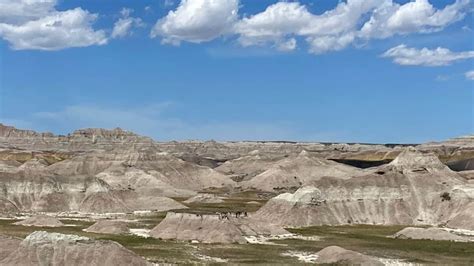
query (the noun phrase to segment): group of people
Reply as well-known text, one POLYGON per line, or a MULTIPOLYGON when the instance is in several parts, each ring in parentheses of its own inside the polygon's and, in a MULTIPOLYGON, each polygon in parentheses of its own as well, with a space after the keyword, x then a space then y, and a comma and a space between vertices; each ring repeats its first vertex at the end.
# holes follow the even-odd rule
MULTIPOLYGON (((226 220, 224 219, 230 220, 231 217, 235 216, 235 218, 248 217, 248 213, 245 211, 239 211, 235 212, 216 212, 216 214, 219 218, 219 220, 226 220)), ((203 218, 203 214, 196 214, 197 217, 203 218)))
POLYGON ((245 211, 238 211, 234 213, 230 212, 225 212, 223 213, 219 212, 215 213, 218 215, 220 221, 225 219, 229 220, 231 218, 229 217, 235 216, 235 218, 246 217, 248 217, 248 213, 245 211))

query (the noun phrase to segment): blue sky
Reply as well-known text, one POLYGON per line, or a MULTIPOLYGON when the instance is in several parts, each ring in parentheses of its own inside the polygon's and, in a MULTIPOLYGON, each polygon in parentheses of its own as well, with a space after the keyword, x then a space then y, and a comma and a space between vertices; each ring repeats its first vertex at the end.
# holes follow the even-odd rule
MULTIPOLYGON (((411 143, 443 139, 473 133, 474 117, 474 82, 468 72, 474 70, 474 51, 472 2, 460 0, 456 15, 441 12, 456 1, 418 1, 425 6, 402 8, 411 1, 394 1, 390 10, 395 16, 382 19, 373 32, 363 32, 362 27, 380 6, 369 7, 352 25, 335 30, 350 19, 358 1, 289 1, 281 3, 277 1, 225 0, 229 6, 205 6, 210 0, 193 0, 202 3, 203 18, 187 20, 193 13, 193 6, 184 7, 186 1, 157 1, 104 0, 61 1, 52 3, 42 16, 32 18, 21 13, 0 13, 0 122, 19 127, 64 134, 78 128, 91 127, 121 127, 161 140, 209 139, 224 140, 280 140, 411 143), (87 26, 82 21, 59 32, 43 32, 34 28, 28 35, 14 27, 33 27, 36 21, 63 13, 78 7, 89 15, 96 14, 96 18, 87 26), (119 37, 112 37, 114 27, 120 19, 132 22, 130 27, 118 32, 119 37), (349 16, 341 17, 324 16, 342 4, 349 16), (234 9, 236 1, 239 8, 232 19, 220 14, 234 9), (322 27, 329 19, 336 19, 336 26, 322 27), (273 17, 263 12, 273 6, 273 17), (78 28, 85 31, 78 37, 73 35, 78 28), (175 10, 176 17, 172 18, 167 14, 175 10), (88 34, 94 35, 86 40, 80 39, 88 34), (347 44, 343 41, 346 36, 352 37, 347 44)), ((0 5, 10 5, 9 0, 0 0, 0 5)), ((56 27, 66 27, 66 22, 62 21, 56 27)))

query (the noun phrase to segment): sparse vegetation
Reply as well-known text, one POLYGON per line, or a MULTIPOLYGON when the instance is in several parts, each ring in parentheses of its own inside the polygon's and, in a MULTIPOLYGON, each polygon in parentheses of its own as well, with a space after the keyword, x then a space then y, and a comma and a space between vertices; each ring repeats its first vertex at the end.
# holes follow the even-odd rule
POLYGON ((450 193, 449 192, 445 192, 443 193, 442 193, 440 197, 441 197, 442 201, 450 201, 451 199, 450 193))
MULTIPOLYGON (((84 232, 81 230, 92 224, 90 222, 70 220, 62 220, 66 223, 77 225, 57 228, 36 228, 12 225, 17 220, 0 220, 0 234, 14 236, 23 238, 34 231, 42 230, 46 231, 80 235, 98 239, 115 241, 140 255, 145 257, 154 262, 166 263, 189 264, 201 262, 195 255, 200 254, 213 257, 228 259, 228 263, 235 263, 287 264, 294 264, 299 262, 294 258, 282 256, 285 251, 291 250, 315 253, 327 246, 336 245, 369 255, 388 258, 398 258, 413 262, 472 265, 474 261, 474 243, 461 243, 445 241, 413 240, 395 239, 389 237, 406 226, 378 226, 364 225, 342 226, 322 226, 288 230, 294 233, 306 236, 320 236, 322 241, 311 241, 298 239, 272 240, 276 245, 247 245, 229 244, 225 245, 219 244, 193 244, 186 242, 166 241, 129 235, 102 235, 84 232)), ((157 220, 165 215, 160 213, 152 217, 137 217, 140 223, 146 223, 147 219, 157 220)))

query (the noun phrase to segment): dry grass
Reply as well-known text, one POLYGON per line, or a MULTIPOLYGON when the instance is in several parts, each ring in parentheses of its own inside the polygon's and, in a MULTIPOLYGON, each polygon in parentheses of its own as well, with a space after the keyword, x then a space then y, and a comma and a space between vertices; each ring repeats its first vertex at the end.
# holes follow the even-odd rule
MULTIPOLYGON (((82 229, 89 226, 91 222, 64 220, 63 222, 76 225, 56 228, 37 228, 12 225, 16 220, 0 220, 0 234, 14 236, 23 238, 34 231, 42 230, 52 232, 81 235, 97 239, 112 240, 120 243, 129 249, 155 262, 185 264, 203 262, 194 255, 199 254, 226 259, 229 263, 244 264, 256 263, 267 264, 295 264, 300 262, 293 258, 280 255, 290 250, 315 253, 325 247, 335 245, 367 254, 379 257, 404 259, 408 261, 429 263, 474 265, 474 243, 459 243, 444 241, 406 240, 386 238, 391 235, 403 228, 403 226, 340 226, 332 227, 328 226, 312 227, 300 229, 288 229, 294 233, 309 236, 322 236, 322 241, 290 240, 277 240, 273 241, 276 245, 245 245, 229 244, 225 245, 215 244, 210 245, 171 241, 164 241, 156 239, 147 239, 130 235, 105 235, 83 232, 82 229)), ((151 221, 156 222, 163 217, 164 213, 159 213, 152 216, 151 221)), ((140 220, 140 223, 146 223, 150 221, 140 220)))

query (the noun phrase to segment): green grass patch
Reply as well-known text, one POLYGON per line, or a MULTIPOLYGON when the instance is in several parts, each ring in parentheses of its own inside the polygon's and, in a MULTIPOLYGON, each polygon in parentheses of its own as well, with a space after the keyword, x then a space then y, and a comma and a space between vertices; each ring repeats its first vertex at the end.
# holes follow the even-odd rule
MULTIPOLYGON (((287 229, 294 233, 311 236, 316 235, 323 237, 323 241, 315 242, 314 246, 320 249, 330 245, 337 245, 342 247, 374 256, 383 257, 399 258, 414 262, 419 262, 449 264, 474 264, 474 243, 466 243, 446 241, 417 240, 401 239, 388 238, 389 237, 407 226, 384 226, 358 225, 356 226, 325 226, 311 227, 299 229, 287 229)), ((278 243, 285 243, 284 240, 278 243)))
MULTIPOLYGON (((54 228, 47 228, 29 227, 13 225, 16 220, 0 220, 0 234, 19 237, 23 238, 34 231, 45 230, 43 231, 80 235, 96 239, 115 241, 138 254, 154 262, 176 264, 211 263, 205 261, 201 261, 194 255, 198 254, 225 259, 231 264, 259 264, 284 265, 301 263, 295 258, 282 256, 282 253, 289 251, 297 251, 315 253, 328 246, 335 245, 366 254, 378 257, 401 259, 412 262, 457 265, 474 265, 474 243, 464 243, 444 241, 413 240, 387 238, 406 226, 381 226, 365 225, 343 226, 321 226, 296 229, 287 229, 291 232, 305 236, 319 236, 321 241, 311 241, 296 239, 274 240, 275 245, 268 245, 206 244, 191 244, 187 242, 167 241, 130 235, 108 235, 83 232, 82 229, 88 227, 92 222, 63 220, 76 225, 54 228)), ((165 213, 157 213, 149 217, 134 217, 140 220, 137 224, 145 224, 152 220, 153 224, 164 217, 165 213)))

